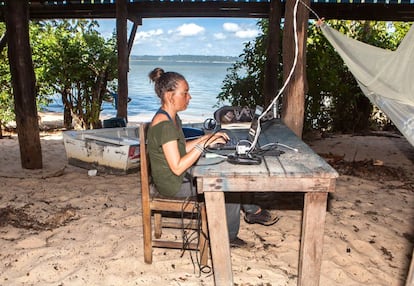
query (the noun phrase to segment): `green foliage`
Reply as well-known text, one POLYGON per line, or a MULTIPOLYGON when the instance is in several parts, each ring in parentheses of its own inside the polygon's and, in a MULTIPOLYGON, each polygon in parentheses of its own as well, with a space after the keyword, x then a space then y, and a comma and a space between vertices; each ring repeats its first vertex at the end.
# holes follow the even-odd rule
MULTIPOLYGON (((310 25, 308 32, 307 55, 307 74, 309 86, 306 103, 305 128, 348 132, 365 131, 363 130, 382 128, 384 124, 390 124, 386 118, 379 126, 379 121, 375 119, 380 111, 372 106, 369 100, 360 89, 355 79, 340 57, 315 25, 310 25)), ((330 21, 326 24, 352 38, 379 47, 394 50, 406 33, 393 33, 394 28, 385 22, 351 21, 330 21)))
MULTIPOLYGON (((10 121, 14 120, 14 104, 13 97, 11 92, 12 88, 11 83, 11 79, 8 60, 7 49, 3 49, 0 53, 0 127, 5 125, 10 121)), ((0 37, 3 35, 6 29, 4 23, 0 23, 0 37)))
MULTIPOLYGON (((345 65, 343 61, 330 44, 315 25, 310 24, 308 29, 307 52, 307 68, 308 90, 306 95, 305 120, 304 124, 305 130, 313 129, 348 132, 362 131, 371 128, 382 128, 390 123, 378 109, 373 107, 367 98, 360 89, 355 79, 345 65)), ((263 33, 256 38, 254 42, 247 43, 239 60, 229 69, 229 73, 223 82, 222 91, 217 98, 219 103, 227 100, 233 105, 247 105, 264 104, 262 95, 267 34, 267 20, 262 20, 257 23, 263 33)), ((394 23, 359 21, 328 21, 327 24, 352 38, 356 39, 381 48, 395 49, 403 38, 410 27, 410 23, 394 23)))
MULTIPOLYGON (((264 66, 266 57, 265 52, 266 51, 267 35, 264 33, 258 36, 254 42, 247 42, 244 47, 243 53, 239 56, 240 60, 228 68, 228 73, 223 82, 222 90, 217 97, 219 106, 221 102, 229 101, 231 105, 238 106, 254 106, 258 104, 264 105, 263 93, 264 71, 264 66)), ((263 19, 264 20, 259 20, 257 24, 260 28, 263 31, 267 30, 267 20, 263 19)))
POLYGON ((73 21, 64 20, 60 21, 46 22, 44 28, 48 34, 54 35, 53 39, 44 43, 48 52, 44 58, 50 63, 45 77, 53 89, 55 93, 61 94, 64 105, 66 118, 65 119, 66 125, 70 125, 72 117, 74 118, 80 128, 95 128, 100 127, 99 117, 102 103, 104 97, 107 92, 108 84, 116 78, 117 74, 117 65, 116 42, 114 36, 107 40, 101 37, 95 29, 98 24, 96 21, 87 21, 83 20, 73 21))
MULTIPOLYGON (((107 40, 100 36, 96 29, 98 25, 97 21, 75 20, 70 21, 65 20, 61 21, 33 22, 29 24, 32 56, 36 79, 37 101, 39 109, 50 104, 50 97, 54 94, 60 94, 64 103, 66 128, 72 128, 72 116, 81 128, 95 128, 100 127, 99 119, 102 102, 108 87, 117 75, 117 57, 115 36, 107 40)), ((10 74, 6 48, 0 53, 0 121, 3 125, 14 119, 14 109, 10 74)), ((0 22, 0 33, 5 32, 5 25, 0 22)))

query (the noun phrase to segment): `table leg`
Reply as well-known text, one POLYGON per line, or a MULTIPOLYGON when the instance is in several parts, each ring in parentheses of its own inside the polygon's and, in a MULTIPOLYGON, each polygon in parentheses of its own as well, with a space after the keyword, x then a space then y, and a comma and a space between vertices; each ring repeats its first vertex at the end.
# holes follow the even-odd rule
POLYGON ((301 240, 300 253, 299 257, 298 284, 300 286, 315 286, 319 285, 320 273, 323 249, 324 227, 326 214, 327 198, 328 193, 305 193, 301 240))
POLYGON ((210 245, 214 275, 215 285, 219 286, 224 285, 233 285, 233 278, 231 265, 230 246, 226 219, 224 193, 222 192, 204 192, 210 240, 210 245))

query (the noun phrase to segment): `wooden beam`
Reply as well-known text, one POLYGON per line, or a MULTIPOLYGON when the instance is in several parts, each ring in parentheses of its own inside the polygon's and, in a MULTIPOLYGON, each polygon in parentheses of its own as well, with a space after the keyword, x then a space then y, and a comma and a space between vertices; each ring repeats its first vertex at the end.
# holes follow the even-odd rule
POLYGON ((281 4, 280 0, 272 0, 270 7, 269 16, 268 38, 267 49, 267 54, 265 66, 264 77, 264 106, 268 106, 272 101, 276 95, 278 90, 278 86, 279 60, 281 33, 280 25, 281 23, 281 4))
POLYGON ((17 130, 19 142, 22 167, 26 169, 42 169, 42 156, 39 132, 38 116, 36 104, 36 99, 35 76, 31 54, 29 35, 29 24, 28 1, 24 0, 8 0, 6 3, 6 26, 8 38, 8 54, 12 79, 17 130))
MULTIPOLYGON (((297 5, 297 2, 293 0, 287 0, 286 7, 284 32, 283 33, 283 70, 284 80, 287 84, 284 92, 282 108, 282 119, 287 126, 300 138, 302 137, 305 103, 305 95, 307 87, 306 68, 306 50, 307 30, 309 15, 309 11, 304 5, 297 5)), ((310 0, 303 0, 304 3, 309 6, 310 0)))
POLYGON ((138 25, 142 25, 142 19, 134 19, 133 21, 133 25, 128 42, 128 56, 130 56, 131 52, 135 37, 137 29, 138 29, 138 25))
POLYGON ((411 261, 408 274, 406 281, 406 282, 405 286, 410 286, 414 285, 414 248, 413 251, 411 258, 411 261))
MULTIPOLYGON (((128 10, 129 16, 134 16, 144 18, 191 17, 222 17, 229 18, 233 17, 244 18, 267 18, 269 15, 270 1, 251 1, 249 2, 239 1, 157 1, 143 0, 145 1, 128 2, 128 10)), ((362 1, 321 1, 313 0, 310 7, 320 15, 326 19, 349 20, 397 21, 404 21, 409 22, 414 21, 414 15, 413 10, 414 4, 407 1, 362 1)), ((65 4, 63 2, 52 4, 50 3, 46 4, 39 1, 30 1, 30 15, 31 19, 75 19, 84 18, 88 19, 92 18, 97 19, 115 19, 116 15, 115 2, 97 3, 83 2, 77 1, 65 4)), ((5 14, 4 9, 0 9, 0 21, 4 20, 5 14)), ((286 1, 282 1, 282 16, 284 12, 286 1)), ((315 15, 311 14, 310 18, 315 18, 315 15)), ((0 0, 0 6, 5 1, 0 0)))
POLYGON ((116 12, 117 16, 116 20, 117 34, 118 65, 118 98, 117 113, 117 117, 125 118, 127 121, 127 113, 128 91, 128 84, 129 56, 127 38, 127 19, 128 13, 127 8, 127 4, 126 0, 117 0, 116 3, 116 12))

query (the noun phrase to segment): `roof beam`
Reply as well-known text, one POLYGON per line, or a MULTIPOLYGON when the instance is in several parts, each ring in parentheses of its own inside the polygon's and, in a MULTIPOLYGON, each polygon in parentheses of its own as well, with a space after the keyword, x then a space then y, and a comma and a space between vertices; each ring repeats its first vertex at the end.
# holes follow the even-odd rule
MULTIPOLYGON (((219 17, 230 18, 234 17, 243 18, 267 18, 270 7, 270 1, 257 1, 252 2, 244 1, 240 2, 236 1, 197 1, 197 0, 181 2, 182 1, 156 1, 142 0, 138 2, 130 2, 127 4, 128 18, 157 18, 180 17, 219 17)), ((319 16, 327 19, 350 20, 404 21, 414 21, 414 4, 407 0, 397 1, 388 1, 388 4, 380 0, 376 3, 366 3, 374 1, 367 1, 363 3, 350 2, 349 0, 336 2, 316 2, 311 2, 311 7, 319 16)), ((38 20, 49 19, 62 19, 66 18, 73 19, 78 18, 101 19, 116 19, 116 14, 115 4, 113 0, 84 1, 75 0, 57 1, 50 1, 55 4, 47 4, 48 1, 36 0, 31 2, 30 7, 30 18, 38 20)), ((4 20, 4 1, 0 1, 0 20, 4 20)), ((282 1, 281 12, 284 16, 284 1, 282 1)), ((315 18, 314 14, 310 13, 310 18, 315 18)))

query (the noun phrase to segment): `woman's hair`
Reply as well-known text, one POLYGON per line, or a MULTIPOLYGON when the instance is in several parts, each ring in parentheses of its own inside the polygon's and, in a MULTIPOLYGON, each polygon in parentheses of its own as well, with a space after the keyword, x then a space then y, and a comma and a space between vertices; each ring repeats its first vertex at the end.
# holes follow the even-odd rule
POLYGON ((164 95, 166 92, 173 91, 175 90, 177 86, 179 81, 185 80, 184 76, 178 73, 174 72, 166 72, 161 68, 156 68, 150 72, 149 75, 150 81, 154 82, 154 88, 155 92, 159 98, 163 101, 164 99, 164 95))

